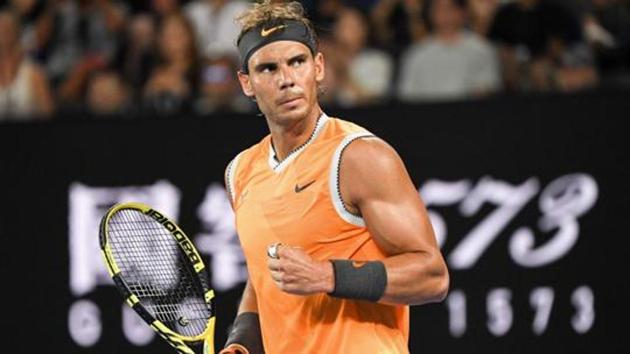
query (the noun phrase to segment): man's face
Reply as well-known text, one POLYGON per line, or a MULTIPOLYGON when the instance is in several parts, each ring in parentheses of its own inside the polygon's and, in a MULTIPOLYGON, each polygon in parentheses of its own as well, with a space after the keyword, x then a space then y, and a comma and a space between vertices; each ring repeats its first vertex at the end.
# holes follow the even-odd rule
POLYGON ((433 4, 431 8, 431 15, 433 24, 436 32, 458 30, 462 28, 464 24, 465 18, 464 10, 457 5, 454 0, 434 0, 433 4))
POLYGON ((276 41, 264 46, 256 51, 249 59, 249 74, 239 73, 239 80, 245 94, 255 98, 262 113, 269 119, 278 124, 285 124, 305 118, 317 105, 317 87, 324 77, 324 63, 322 54, 318 53, 314 58, 308 47, 297 41, 276 41))

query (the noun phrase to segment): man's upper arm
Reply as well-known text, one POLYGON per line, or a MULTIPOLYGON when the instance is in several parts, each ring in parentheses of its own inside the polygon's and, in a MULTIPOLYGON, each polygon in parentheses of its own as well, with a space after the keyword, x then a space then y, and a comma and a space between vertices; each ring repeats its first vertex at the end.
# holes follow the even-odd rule
POLYGON ((380 139, 372 138, 368 139, 357 139, 346 148, 342 156, 340 171, 340 187, 343 200, 349 210, 361 214, 369 231, 379 246, 388 256, 409 252, 419 252, 437 250, 437 243, 426 210, 414 185, 410 178, 402 160, 393 148, 380 139))

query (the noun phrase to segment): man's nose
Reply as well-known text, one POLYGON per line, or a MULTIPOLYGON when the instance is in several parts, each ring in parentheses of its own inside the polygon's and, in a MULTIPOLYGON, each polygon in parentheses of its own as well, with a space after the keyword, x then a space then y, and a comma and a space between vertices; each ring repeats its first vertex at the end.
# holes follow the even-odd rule
POLYGON ((279 85, 281 89, 286 89, 294 86, 295 85, 295 81, 293 75, 293 74, 289 66, 284 65, 280 67, 278 71, 279 75, 279 85))

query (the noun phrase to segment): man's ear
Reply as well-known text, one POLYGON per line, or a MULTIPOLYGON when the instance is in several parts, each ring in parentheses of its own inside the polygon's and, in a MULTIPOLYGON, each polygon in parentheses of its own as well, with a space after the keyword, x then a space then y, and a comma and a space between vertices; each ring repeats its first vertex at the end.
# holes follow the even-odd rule
POLYGON ((238 77, 243 93, 247 96, 253 98, 255 95, 252 88, 251 84, 250 77, 249 75, 239 70, 237 73, 238 77))
POLYGON ((325 63, 323 54, 321 52, 317 52, 314 58, 315 69, 316 81, 317 83, 321 83, 324 79, 325 75, 325 63))

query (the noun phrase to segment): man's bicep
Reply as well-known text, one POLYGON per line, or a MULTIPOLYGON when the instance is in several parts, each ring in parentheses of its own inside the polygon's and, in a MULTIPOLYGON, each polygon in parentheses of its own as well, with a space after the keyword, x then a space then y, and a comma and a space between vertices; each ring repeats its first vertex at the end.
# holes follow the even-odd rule
POLYGON ((346 197, 350 204, 356 208, 363 218, 369 231, 381 248, 389 255, 393 255, 408 252, 420 252, 437 247, 433 231, 424 206, 415 187, 410 178, 402 160, 393 148, 380 139, 360 139, 350 145, 344 153, 340 176, 340 185, 342 189, 342 196, 346 197))

